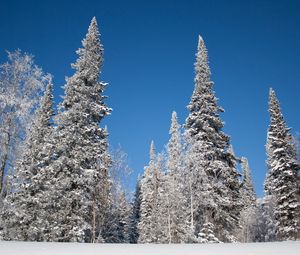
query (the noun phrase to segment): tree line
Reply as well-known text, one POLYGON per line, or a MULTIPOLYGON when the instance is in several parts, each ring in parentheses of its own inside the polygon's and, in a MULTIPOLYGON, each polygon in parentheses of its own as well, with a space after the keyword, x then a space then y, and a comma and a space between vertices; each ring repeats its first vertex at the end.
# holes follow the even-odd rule
POLYGON ((78 58, 73 65, 74 75, 66 79, 65 94, 56 114, 54 110, 52 77, 34 64, 33 57, 18 50, 8 54, 8 61, 1 66, 0 81, 0 185, 1 195, 0 232, 2 240, 78 242, 135 243, 184 243, 251 242, 294 240, 300 239, 299 190, 299 162, 297 158, 297 145, 284 119, 274 90, 270 88, 269 99, 270 124, 267 133, 267 174, 265 184, 265 198, 256 198, 247 157, 239 157, 235 155, 229 136, 223 132, 224 123, 221 118, 222 109, 219 105, 213 89, 207 51, 203 38, 199 37, 195 66, 195 87, 188 106, 189 114, 184 124, 179 124, 176 112, 171 113, 170 139, 163 152, 157 153, 153 141, 150 146, 150 159, 137 183, 134 198, 130 201, 118 178, 121 172, 124 153, 112 155, 109 151, 107 128, 101 126, 103 119, 113 111, 106 105, 104 92, 107 84, 99 80, 103 63, 103 49, 96 19, 93 18, 81 47, 77 52, 78 58))

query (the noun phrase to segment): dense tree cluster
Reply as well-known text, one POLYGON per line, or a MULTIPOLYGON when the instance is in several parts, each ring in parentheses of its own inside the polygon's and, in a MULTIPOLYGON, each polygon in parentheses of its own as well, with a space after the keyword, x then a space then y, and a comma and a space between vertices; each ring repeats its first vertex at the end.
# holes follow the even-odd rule
POLYGON ((138 181, 132 201, 130 201, 121 180, 130 171, 124 162, 127 156, 120 150, 114 153, 109 153, 108 132, 107 127, 102 127, 103 119, 111 113, 111 109, 105 104, 105 83, 99 81, 103 62, 103 47, 100 41, 97 20, 93 18, 81 48, 77 51, 78 59, 72 66, 75 71, 73 75, 66 79, 65 94, 55 115, 52 78, 33 63, 33 57, 18 51, 8 54, 8 62, 0 66, 0 187, 1 195, 0 230, 1 238, 5 240, 34 241, 131 243, 199 243, 279 241, 284 240, 300 240, 299 177, 299 140, 293 138, 284 120, 276 94, 271 88, 269 102, 270 123, 267 135, 267 165, 268 171, 265 183, 265 198, 256 199, 248 158, 235 156, 229 136, 223 132, 224 124, 221 118, 222 109, 219 105, 213 88, 207 50, 203 38, 199 37, 195 66, 195 86, 188 107, 189 113, 183 125, 179 124, 176 112, 171 113, 170 138, 163 151, 158 154, 152 141, 150 147, 150 159, 138 181))

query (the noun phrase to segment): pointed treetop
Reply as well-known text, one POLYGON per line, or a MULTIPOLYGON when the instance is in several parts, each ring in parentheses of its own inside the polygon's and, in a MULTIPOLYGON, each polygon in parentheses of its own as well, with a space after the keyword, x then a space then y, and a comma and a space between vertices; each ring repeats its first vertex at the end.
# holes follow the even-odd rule
POLYGON ((91 25, 93 23, 97 24, 97 21, 95 16, 94 15, 91 21, 91 25))
POLYGON ((52 76, 50 75, 47 76, 48 83, 46 86, 46 88, 43 96, 41 100, 41 104, 37 111, 38 112, 36 112, 40 119, 39 119, 36 121, 42 122, 46 127, 49 123, 50 125, 50 120, 53 115, 54 115, 53 104, 53 89, 52 76))
POLYGON ((170 136, 173 133, 178 131, 179 127, 177 116, 177 115, 176 111, 173 111, 172 114, 171 122, 171 126, 169 132, 170 136))
POLYGON ((155 158, 155 147, 153 139, 151 142, 150 149, 150 161, 153 161, 155 158))
POLYGON ((52 92, 53 88, 53 84, 52 80, 53 78, 50 74, 48 77, 48 84, 46 86, 45 94, 51 94, 51 97, 53 97, 52 92))
POLYGON ((201 35, 198 35, 198 51, 202 50, 200 49, 203 48, 203 44, 205 48, 204 41, 201 35))
POLYGON ((246 157, 242 157, 241 160, 242 165, 243 177, 243 183, 249 183, 247 182, 252 181, 251 176, 251 171, 249 166, 248 159, 246 157))
POLYGON ((243 197, 242 199, 244 200, 246 207, 250 205, 254 205, 256 200, 256 196, 253 184, 252 176, 250 167, 249 166, 248 160, 246 157, 242 157, 241 159, 241 163, 243 175, 242 186, 242 193, 243 197))
POLYGON ((277 106, 275 107, 279 107, 279 102, 276 96, 276 95, 275 91, 271 88, 269 90, 269 103, 270 105, 272 104, 277 106))
POLYGON ((203 38, 199 35, 198 46, 198 50, 196 54, 196 58, 195 69, 196 74, 195 81, 202 82, 210 82, 210 78, 211 72, 210 72, 208 56, 207 49, 204 42, 203 38))
POLYGON ((269 132, 274 133, 275 130, 285 130, 285 132, 287 132, 291 129, 289 128, 288 128, 286 124, 282 113, 281 110, 279 101, 276 96, 275 91, 271 88, 270 87, 269 94, 269 106, 270 120, 269 132))
POLYGON ((177 115, 176 111, 173 111, 172 114, 172 120, 177 120, 177 115))
POLYGON ((94 16, 89 26, 88 31, 85 37, 82 41, 82 48, 78 49, 76 52, 79 56, 75 64, 71 64, 73 68, 80 72, 81 75, 85 77, 89 81, 93 82, 98 80, 101 69, 103 62, 103 47, 100 41, 100 34, 98 28, 97 22, 94 16))
POLYGON ((88 33, 86 34, 89 34, 95 32, 99 34, 97 21, 95 16, 94 16, 91 21, 88 29, 88 33))

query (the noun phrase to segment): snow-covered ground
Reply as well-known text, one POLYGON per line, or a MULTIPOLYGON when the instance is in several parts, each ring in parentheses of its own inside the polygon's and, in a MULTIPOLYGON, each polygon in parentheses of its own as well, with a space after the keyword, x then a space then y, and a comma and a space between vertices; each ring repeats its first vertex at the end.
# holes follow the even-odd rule
POLYGON ((133 255, 146 255, 150 254, 161 255, 188 255, 192 254, 203 255, 274 255, 300 255, 300 241, 296 242, 291 241, 287 242, 260 243, 240 244, 193 244, 165 245, 143 244, 139 245, 131 244, 93 244, 71 243, 51 243, 17 242, 6 242, 2 241, 0 244, 0 254, 3 255, 82 255, 111 255, 116 254, 120 255, 124 254, 133 255))

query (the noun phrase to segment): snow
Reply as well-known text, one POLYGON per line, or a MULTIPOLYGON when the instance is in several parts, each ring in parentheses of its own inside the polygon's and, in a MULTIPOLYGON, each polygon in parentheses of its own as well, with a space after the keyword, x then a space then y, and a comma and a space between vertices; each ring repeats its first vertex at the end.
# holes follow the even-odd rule
POLYGON ((83 254, 87 255, 126 254, 135 255, 140 254, 147 255, 149 254, 162 255, 166 254, 171 255, 183 254, 188 255, 192 254, 203 255, 278 255, 284 254, 293 255, 299 254, 300 246, 300 241, 273 242, 265 243, 238 243, 216 244, 169 244, 102 244, 72 243, 21 242, 5 241, 0 241, 0 248, 1 254, 26 255, 79 255, 83 254))

